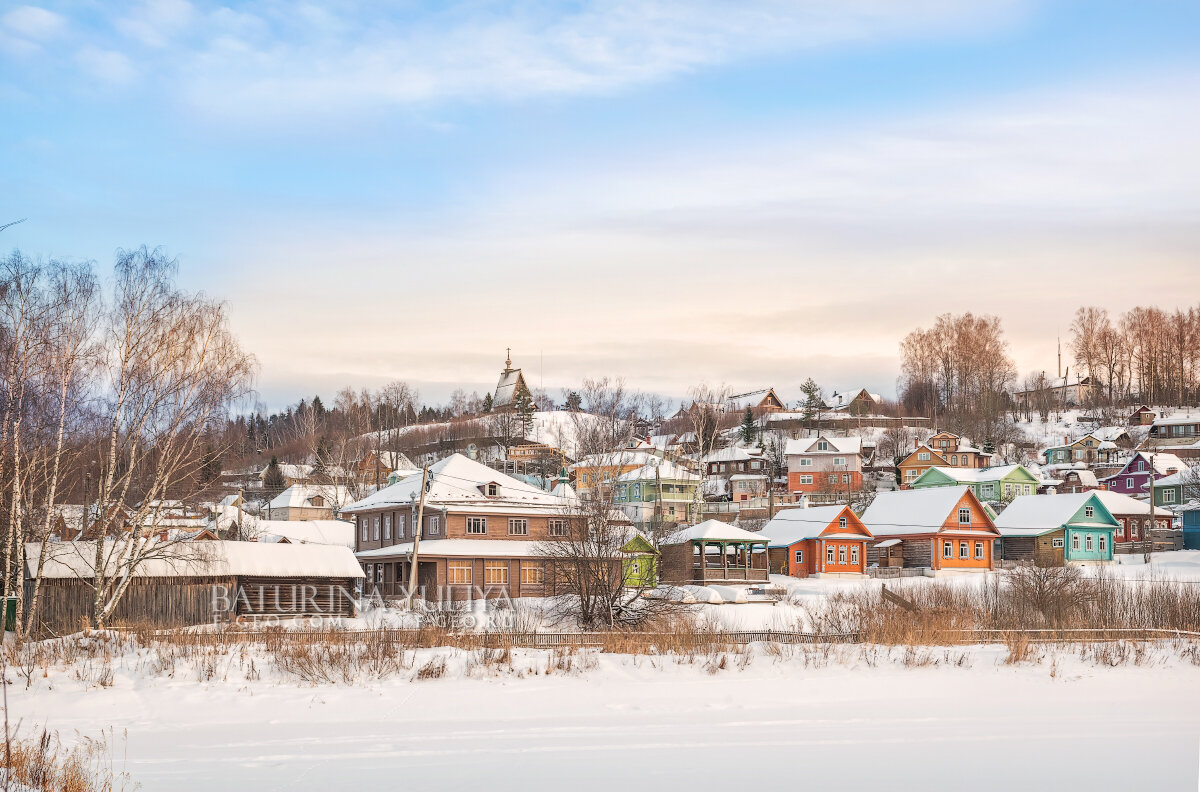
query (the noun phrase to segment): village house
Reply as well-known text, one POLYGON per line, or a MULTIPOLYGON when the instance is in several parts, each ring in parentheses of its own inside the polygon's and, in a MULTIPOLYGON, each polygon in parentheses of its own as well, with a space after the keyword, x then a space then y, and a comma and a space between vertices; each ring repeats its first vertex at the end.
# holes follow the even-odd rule
POLYGON ((871 393, 864 388, 857 391, 843 393, 835 392, 825 403, 826 408, 834 411, 847 413, 851 415, 861 416, 872 415, 882 404, 883 400, 881 394, 871 393))
POLYGON ((502 596, 544 596, 553 589, 553 578, 547 575, 547 562, 538 545, 568 536, 574 502, 498 472, 460 454, 454 454, 430 466, 420 527, 417 523, 422 474, 412 475, 341 510, 356 522, 356 554, 365 569, 371 588, 386 596, 402 594, 409 584, 415 536, 420 532, 417 584, 426 597, 457 600, 502 596))
POLYGON ((1044 398, 1052 403, 1065 407, 1078 406, 1090 403, 1094 389, 1091 377, 1071 377, 1068 370, 1067 375, 1046 379, 1042 388, 1018 391, 1013 394, 1014 401, 1020 406, 1026 407, 1044 398))
POLYGON ((654 451, 636 448, 585 456, 569 466, 569 470, 573 476, 575 490, 582 495, 597 487, 607 488, 621 475, 655 464, 662 458, 654 451))
POLYGON ((352 500, 349 489, 343 485, 327 484, 296 484, 289 487, 272 499, 261 510, 259 514, 269 520, 331 520, 337 515, 338 509, 352 500))
POLYGON ((1172 513, 1165 509, 1156 507, 1152 518, 1150 504, 1143 500, 1138 500, 1126 494, 1095 489, 1094 493, 1119 523, 1119 527, 1115 529, 1113 539, 1117 552, 1129 551, 1120 545, 1125 543, 1151 541, 1151 529, 1167 530, 1171 527, 1172 513), (1153 518, 1155 525, 1150 525, 1153 518))
POLYGON ((357 480, 364 484, 381 485, 388 481, 391 476, 395 474, 401 478, 419 472, 420 467, 416 465, 403 453, 396 451, 378 451, 370 450, 365 453, 363 457, 356 461, 353 466, 354 474, 357 480))
POLYGON ((796 577, 857 577, 865 575, 867 560, 867 547, 874 537, 849 507, 844 505, 809 507, 782 510, 763 527, 763 533, 770 537, 768 550, 771 572, 796 577))
POLYGON ((892 539, 900 540, 900 552, 904 567, 952 571, 980 571, 993 569, 993 542, 1000 537, 990 513, 968 486, 957 486, 880 492, 860 518, 864 526, 881 544, 892 539))
POLYGON ((1103 489, 1103 487, 1094 471, 1083 469, 1068 469, 1059 472, 1060 483, 1057 488, 1058 493, 1075 493, 1103 489))
POLYGON ((1064 436, 1062 445, 1048 447, 1041 452, 1046 465, 1071 464, 1083 464, 1089 467, 1097 465, 1108 465, 1115 462, 1121 450, 1117 443, 1109 440, 1102 440, 1090 433, 1073 441, 1064 436))
POLYGON ((648 464, 618 476, 615 481, 615 488, 612 500, 615 505, 623 510, 637 527, 691 522, 700 476, 675 463, 663 460, 656 460, 657 464, 648 464))
POLYGON ((987 467, 993 455, 972 446, 958 435, 948 432, 939 432, 931 437, 923 444, 915 441, 913 450, 896 466, 899 472, 901 487, 906 489, 930 467, 978 468, 987 467))
POLYGON ((834 437, 823 435, 788 440, 785 447, 788 475, 788 491, 794 493, 814 494, 819 493, 844 494, 861 491, 862 487, 862 471, 861 440, 857 437, 834 437))
MULTIPOLYGON (((306 464, 292 464, 279 462, 278 466, 286 486, 290 486, 308 481, 313 472, 315 466, 306 464)), ((266 465, 257 474, 260 488, 265 484, 266 476, 270 466, 266 465)))
POLYGON ((1170 476, 1188 467, 1179 457, 1172 453, 1137 451, 1128 459, 1117 473, 1100 479, 1108 491, 1131 495, 1140 495, 1147 491, 1152 475, 1155 480, 1170 476))
POLYGON ((768 537, 760 533, 753 533, 729 524, 715 520, 709 520, 683 529, 665 539, 660 548, 660 573, 662 581, 678 585, 737 584, 768 581, 769 577, 767 548, 768 537))
POLYGON ((1018 496, 1035 494, 1042 480, 1022 465, 1014 464, 994 467, 973 469, 946 467, 933 467, 928 469, 911 485, 913 490, 935 487, 955 487, 967 484, 981 501, 1008 500, 1018 496))
POLYGON ((1190 550, 1200 550, 1200 501, 1193 501, 1180 508, 1180 514, 1184 548, 1190 550))
POLYGON ((1126 422, 1132 426, 1153 425, 1156 415, 1147 405, 1141 405, 1131 413, 1126 422))
POLYGON ((1200 459, 1200 415, 1186 415, 1166 418, 1155 418, 1151 424, 1146 442, 1148 446, 1168 451, 1179 457, 1194 459, 1200 459))
POLYGON ((1062 566, 1066 564, 1084 564, 1111 563, 1114 551, 1114 532, 1120 528, 1120 522, 1110 513, 1097 493, 1074 493, 1050 495, 1026 495, 1014 499, 994 521, 1002 537, 999 543, 1001 557, 1006 560, 1032 562, 1039 566, 1062 566))
POLYGON ((740 446, 730 446, 713 452, 700 458, 700 463, 707 471, 706 494, 724 498, 734 501, 744 501, 754 497, 758 497, 766 493, 769 481, 767 460, 762 458, 761 451, 740 446))
MULTIPOLYGON (((1200 466, 1196 467, 1188 467, 1154 482, 1154 501, 1156 506, 1171 508, 1185 503, 1196 498, 1200 498, 1200 466)), ((1149 481, 1144 487, 1149 495, 1149 481)))

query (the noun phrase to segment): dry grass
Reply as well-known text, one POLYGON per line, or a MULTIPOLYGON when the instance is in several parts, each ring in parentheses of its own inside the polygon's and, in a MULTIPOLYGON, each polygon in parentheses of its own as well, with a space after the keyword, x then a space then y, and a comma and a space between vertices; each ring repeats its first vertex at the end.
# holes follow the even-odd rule
POLYGON ((42 731, 39 735, 23 739, 12 736, 5 766, 10 780, 33 790, 49 792, 112 792, 139 788, 124 770, 116 765, 114 758, 115 736, 111 729, 104 732, 99 739, 84 738, 70 748, 65 748, 56 733, 42 731))

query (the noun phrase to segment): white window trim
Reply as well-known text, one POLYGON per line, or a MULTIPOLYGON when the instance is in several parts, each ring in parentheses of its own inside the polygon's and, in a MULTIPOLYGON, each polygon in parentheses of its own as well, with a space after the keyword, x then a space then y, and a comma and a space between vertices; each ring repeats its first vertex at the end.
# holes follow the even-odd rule
POLYGON ((466 535, 486 535, 487 531, 487 522, 486 517, 466 517, 466 535), (482 530, 472 530, 473 524, 482 527, 482 530))

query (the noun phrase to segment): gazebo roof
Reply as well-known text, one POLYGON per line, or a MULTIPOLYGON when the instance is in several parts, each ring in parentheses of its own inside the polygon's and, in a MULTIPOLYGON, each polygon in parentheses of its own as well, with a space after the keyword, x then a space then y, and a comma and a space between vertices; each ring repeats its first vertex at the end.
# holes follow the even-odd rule
POLYGON ((695 525, 686 527, 673 534, 666 540, 664 544, 682 544, 687 542, 696 541, 744 542, 766 543, 770 538, 760 533, 750 532, 727 523, 712 519, 695 525))

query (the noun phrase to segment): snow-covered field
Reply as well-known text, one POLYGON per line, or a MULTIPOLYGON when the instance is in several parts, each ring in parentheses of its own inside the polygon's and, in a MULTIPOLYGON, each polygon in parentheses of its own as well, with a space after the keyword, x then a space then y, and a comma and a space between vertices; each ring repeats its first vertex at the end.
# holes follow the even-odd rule
MULTIPOLYGON (((1137 648, 1038 647, 1032 661, 1008 664, 1009 649, 999 646, 910 649, 847 645, 773 649, 759 644, 741 652, 686 657, 605 655, 588 650, 569 657, 521 649, 500 660, 456 649, 420 649, 399 672, 353 684, 308 685, 280 671, 260 648, 234 649, 201 674, 199 665, 182 658, 166 670, 147 649, 125 649, 110 659, 111 679, 82 662, 35 671, 28 686, 19 669, 9 668, 9 702, 24 734, 45 725, 69 739, 114 727, 119 736, 116 759, 145 790, 414 788, 419 789, 611 789, 643 784, 662 789, 725 789, 772 784, 838 789, 1007 790, 1013 789, 1178 790, 1200 789, 1200 650, 1180 642, 1137 648), (446 671, 436 678, 419 679, 417 670, 442 657, 446 671)), ((879 582, 784 579, 790 594, 781 604, 706 606, 707 615, 731 627, 791 626, 808 601, 817 602, 830 592, 879 582)), ((1200 552, 1156 555, 1153 565, 1134 563, 1108 568, 1103 573, 1136 579, 1200 579, 1200 552)), ((985 575, 947 577, 957 585, 980 585, 985 575)))

